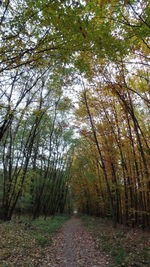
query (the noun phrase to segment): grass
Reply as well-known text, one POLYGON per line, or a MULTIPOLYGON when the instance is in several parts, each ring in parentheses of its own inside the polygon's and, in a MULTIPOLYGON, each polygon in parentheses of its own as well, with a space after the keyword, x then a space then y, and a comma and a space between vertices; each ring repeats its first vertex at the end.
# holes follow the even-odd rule
POLYGON ((86 226, 87 226, 94 237, 97 246, 101 251, 108 258, 110 263, 106 266, 113 267, 119 267, 123 266, 128 267, 146 267, 150 266, 150 250, 149 252, 150 244, 150 233, 143 232, 138 229, 131 229, 127 227, 120 225, 114 229, 110 221, 106 219, 97 218, 89 216, 82 216, 81 218, 86 226))
POLYGON ((32 230, 30 232, 31 234, 35 239, 39 245, 43 246, 48 245, 51 240, 51 238, 50 238, 52 234, 53 233, 55 232, 62 226, 66 219, 68 219, 68 215, 64 215, 60 216, 50 217, 45 220, 41 217, 38 219, 32 222, 32 226, 33 226, 32 230))
POLYGON ((43 263, 43 259, 46 257, 47 253, 48 246, 50 246, 53 234, 59 229, 68 218, 68 215, 57 215, 59 216, 49 217, 45 220, 41 217, 34 221, 31 221, 29 217, 22 217, 16 220, 16 218, 9 222, 0 222, 0 236, 1 240, 0 245, 0 266, 41 266, 43 263))

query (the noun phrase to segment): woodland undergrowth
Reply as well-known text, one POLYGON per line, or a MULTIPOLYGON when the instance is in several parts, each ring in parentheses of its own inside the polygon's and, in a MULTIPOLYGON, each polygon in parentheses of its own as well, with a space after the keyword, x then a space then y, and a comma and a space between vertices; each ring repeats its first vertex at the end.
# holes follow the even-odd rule
POLYGON ((45 220, 41 217, 33 221, 31 221, 30 217, 21 216, 19 219, 14 218, 9 222, 0 222, 0 235, 1 239, 0 252, 0 266, 39 266, 43 264, 43 260, 46 256, 48 247, 50 246, 53 234, 57 231, 68 218, 68 215, 57 215, 59 216, 49 217, 45 220))
POLYGON ((101 250, 101 252, 105 254, 105 256, 109 258, 110 263, 109 267, 119 267, 123 266, 128 267, 134 266, 135 267, 143 267, 150 266, 150 249, 149 251, 150 245, 150 233, 136 228, 131 228, 121 225, 117 225, 117 227, 113 228, 111 220, 96 217, 86 216, 86 215, 81 217, 85 225, 90 231, 95 239, 97 248, 101 250))

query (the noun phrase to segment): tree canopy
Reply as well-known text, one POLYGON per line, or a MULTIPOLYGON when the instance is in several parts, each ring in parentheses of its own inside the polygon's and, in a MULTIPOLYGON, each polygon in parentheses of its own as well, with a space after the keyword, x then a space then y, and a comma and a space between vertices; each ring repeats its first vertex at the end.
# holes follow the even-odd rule
POLYGON ((150 8, 148 0, 82 0, 48 0, 19 0, 15 1, 5 0, 0 2, 0 84, 0 134, 1 148, 0 157, 1 161, 0 168, 0 202, 3 219, 10 219, 13 213, 18 210, 29 210, 35 218, 41 214, 46 215, 73 209, 73 197, 76 206, 80 211, 103 216, 109 216, 117 223, 149 225, 150 212, 149 207, 150 190, 149 169, 149 109, 150 105, 149 76, 149 56, 150 8))

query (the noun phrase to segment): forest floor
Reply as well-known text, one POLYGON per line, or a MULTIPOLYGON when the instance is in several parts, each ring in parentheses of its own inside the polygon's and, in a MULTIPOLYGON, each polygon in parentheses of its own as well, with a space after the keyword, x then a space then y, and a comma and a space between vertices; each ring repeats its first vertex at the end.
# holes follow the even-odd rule
POLYGON ((111 221, 107 219, 103 218, 88 216, 82 216, 82 220, 84 224, 90 231, 96 243, 96 245, 105 255, 109 260, 108 267, 122 267, 120 266, 129 267, 150 267, 150 232, 147 230, 144 231, 138 228, 133 228, 122 225, 118 225, 114 228, 111 221))
POLYGON ((45 221, 41 218, 35 221, 29 223, 22 221, 18 221, 3 223, 0 224, 0 267, 9 266, 29 266, 74 267, 102 267, 106 266, 111 267, 123 266, 128 267, 132 266, 137 267, 148 267, 150 263, 150 259, 148 250, 150 246, 150 233, 135 229, 131 229, 120 226, 116 229, 114 229, 109 221, 103 219, 86 216, 81 217, 81 219, 74 215, 69 221, 67 216, 58 216, 54 217, 50 217, 45 221))
POLYGON ((75 216, 74 215, 71 219, 66 222, 59 233, 54 237, 53 244, 49 250, 47 261, 47 266, 51 266, 53 267, 57 266, 64 267, 101 267, 108 266, 108 262, 106 258, 96 247, 95 241, 93 240, 92 236, 88 230, 84 227, 80 219, 75 216))

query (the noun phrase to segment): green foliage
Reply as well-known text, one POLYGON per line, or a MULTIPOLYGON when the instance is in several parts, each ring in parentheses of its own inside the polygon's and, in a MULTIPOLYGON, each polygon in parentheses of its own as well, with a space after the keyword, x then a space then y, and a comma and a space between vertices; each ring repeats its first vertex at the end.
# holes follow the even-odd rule
POLYGON ((39 218, 31 222, 31 226, 32 224, 34 226, 30 233, 31 233, 31 236, 34 237, 38 245, 39 244, 41 246, 45 246, 49 244, 51 235, 58 230, 69 217, 68 215, 57 215, 53 217, 49 217, 45 220, 43 217, 39 217, 39 218))
POLYGON ((32 225, 37 226, 35 227, 39 227, 38 228, 41 233, 50 233, 50 235, 53 231, 57 231, 61 225, 65 222, 65 220, 69 219, 69 216, 67 214, 63 214, 61 215, 56 215, 52 217, 48 217, 47 219, 42 218, 44 217, 39 217, 39 218, 33 221, 32 220, 32 225))
POLYGON ((116 248, 118 249, 114 248, 111 250, 111 254, 114 259, 114 266, 126 266, 127 263, 128 265, 127 260, 127 256, 124 248, 122 247, 120 247, 116 248))
POLYGON ((51 240, 53 233, 57 231, 69 217, 66 215, 58 215, 55 217, 49 217, 45 221, 43 217, 41 217, 33 222, 30 217, 22 216, 18 218, 14 216, 12 222, 2 222, 0 225, 1 247, 0 250, 0 261, 3 266, 15 266, 20 265, 30 266, 31 262, 37 261, 41 265, 47 253, 45 247, 51 244, 51 240))
MULTIPOLYGON (((143 39, 147 37, 148 31, 147 22, 149 18, 149 8, 146 4, 142 7, 144 15, 144 21, 138 21, 135 16, 133 20, 132 16, 126 17, 129 6, 123 1, 97 1, 73 2, 63 1, 47 2, 38 0, 35 2, 26 0, 24 1, 18 1, 14 4, 9 3, 7 11, 7 23, 2 25, 2 37, 4 41, 1 50, 3 61, 2 67, 12 69, 24 64, 29 66, 40 67, 48 65, 55 65, 55 63, 60 61, 64 63, 72 62, 76 61, 76 52, 79 53, 82 51, 88 52, 101 58, 108 58, 115 61, 117 51, 121 56, 125 56, 132 49, 143 39), (132 41, 137 38, 136 44, 132 41), (4 53, 6 49, 6 57, 4 53)), ((81 71, 89 71, 89 67, 85 60, 83 52, 83 67, 80 60, 76 63, 81 71)), ((131 2, 136 13, 136 0, 131 2)), ((5 13, 5 5, 3 2, 1 11, 5 13)), ((130 6, 131 13, 135 14, 130 6)))
MULTIPOLYGON (((79 108, 76 112, 77 120, 77 130, 82 125, 79 131, 81 135, 81 142, 77 152, 73 174, 76 172, 77 188, 77 197, 82 203, 78 203, 80 208, 94 214, 106 213, 107 217, 111 213, 114 217, 119 214, 117 220, 121 223, 126 215, 126 224, 129 220, 129 210, 134 206, 130 222, 132 224, 136 214, 146 214, 148 209, 146 193, 148 189, 148 167, 149 162, 148 153, 148 112, 149 104, 148 100, 149 84, 148 62, 147 54, 149 47, 148 41, 149 27, 148 23, 150 14, 148 0, 142 1, 133 0, 129 1, 114 0, 72 1, 18 0, 13 3, 9 1, 1 1, 1 40, 0 53, 1 59, 0 72, 2 84, 0 97, 2 97, 0 121, 2 125, 0 132, 0 139, 2 139, 2 154, 1 154, 3 173, 5 183, 0 188, 0 199, 4 198, 2 210, 5 210, 7 219, 11 217, 15 205, 22 210, 34 210, 36 216, 47 212, 51 213, 65 209, 66 196, 70 177, 68 168, 71 164, 73 151, 77 143, 73 137, 70 124, 73 106, 72 101, 68 96, 73 85, 78 85, 88 94, 85 102, 85 92, 80 94, 79 108), (138 203, 142 203, 143 207, 136 207, 136 203, 131 203, 133 191, 138 203)), ((145 225, 146 221, 144 217, 139 216, 138 224, 145 225)))
POLYGON ((107 254, 107 257, 109 257, 110 266, 114 267, 129 266, 139 266, 143 267, 148 266, 150 261, 149 246, 149 233, 144 233, 138 229, 132 230, 126 227, 118 226, 115 230, 109 220, 104 219, 96 217, 82 216, 82 219, 84 223, 90 230, 101 252, 107 254), (142 239, 144 234, 144 240, 142 239))

